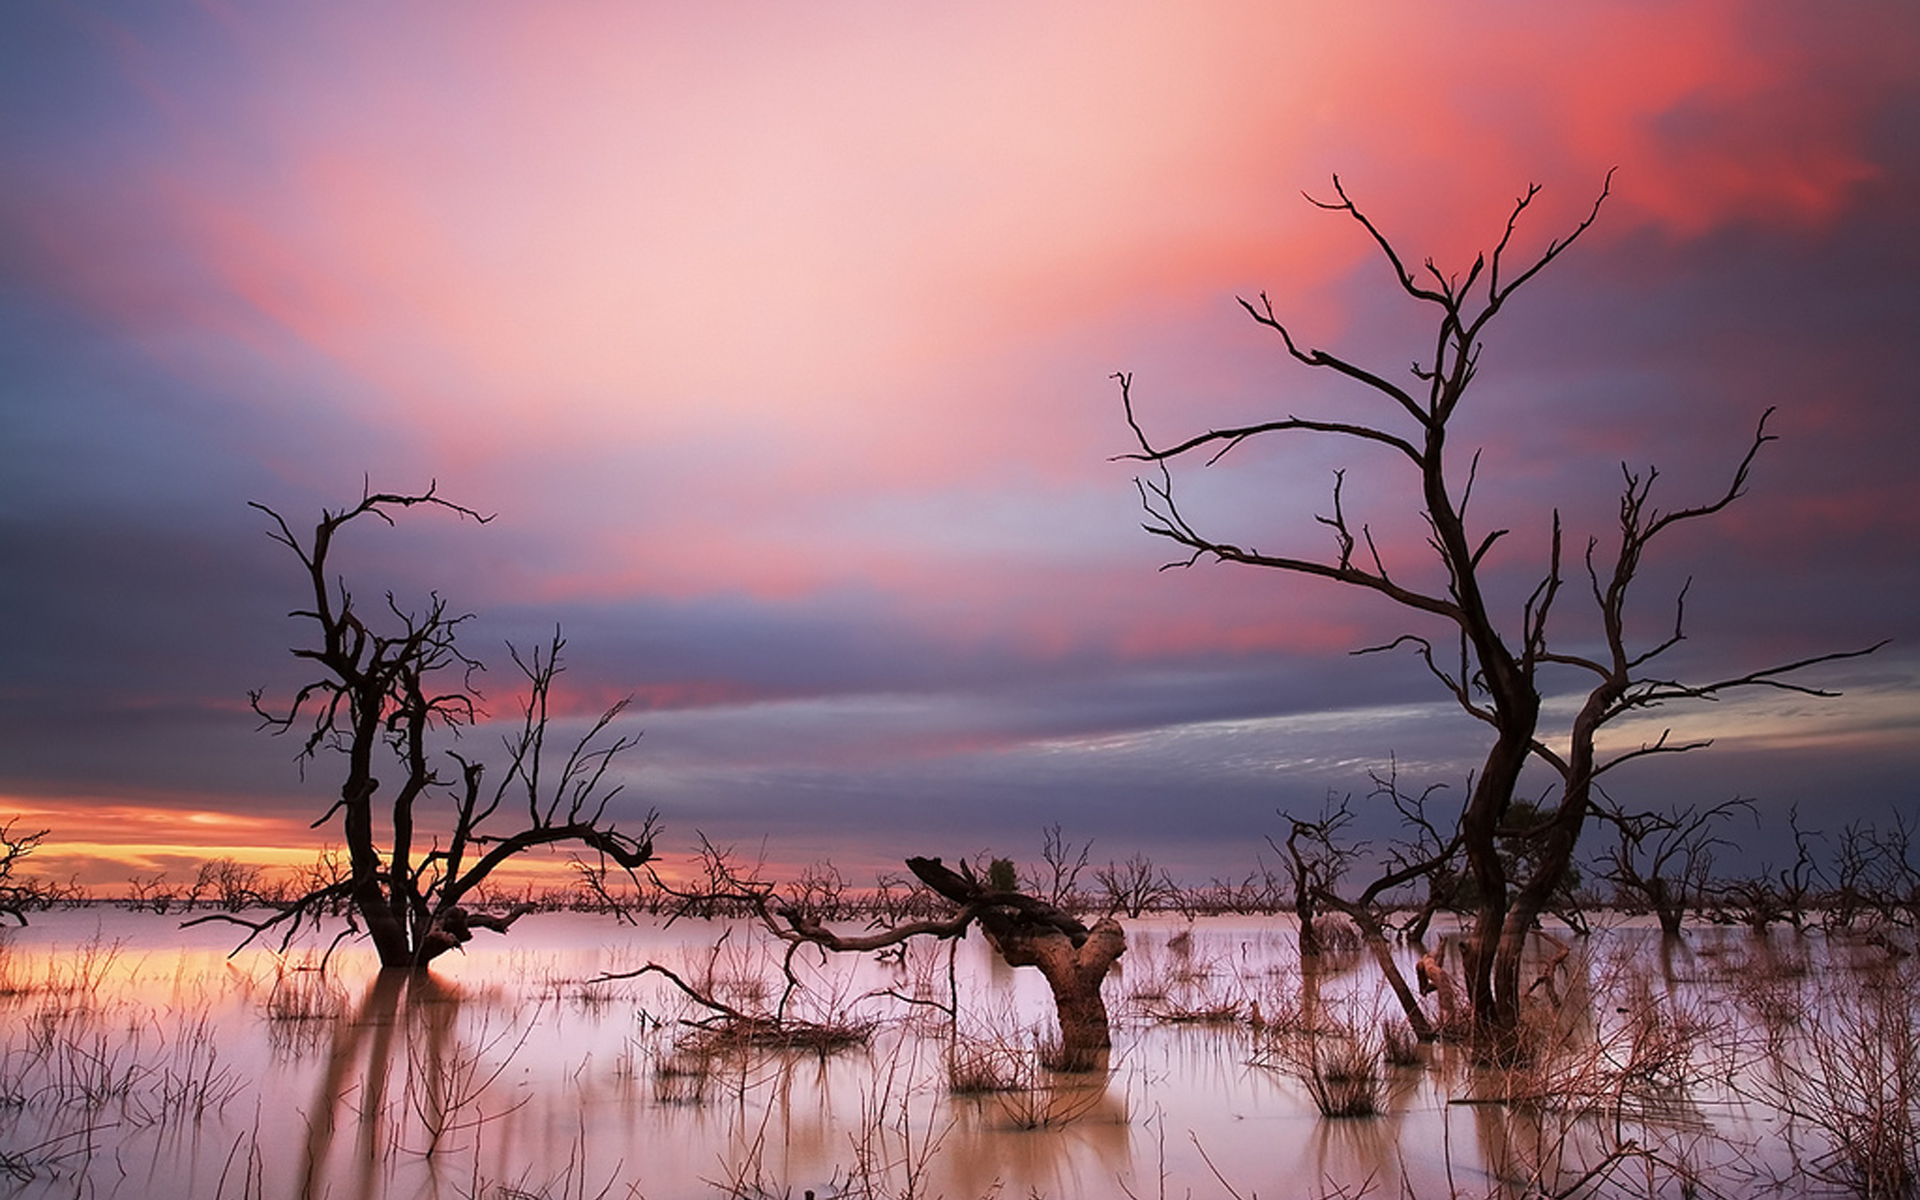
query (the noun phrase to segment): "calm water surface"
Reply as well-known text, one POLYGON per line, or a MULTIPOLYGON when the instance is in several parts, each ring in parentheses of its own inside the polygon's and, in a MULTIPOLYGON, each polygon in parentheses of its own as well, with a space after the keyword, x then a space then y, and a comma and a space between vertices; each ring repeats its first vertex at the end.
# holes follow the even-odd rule
MULTIPOLYGON (((114 1197, 669 1197, 847 1195, 978 1197, 1454 1195, 1523 1194, 1532 1179, 1568 1182, 1623 1142, 1660 1147, 1660 1162, 1623 1158, 1603 1182, 1615 1194, 1685 1194, 1690 1170, 1732 1195, 1788 1178, 1787 1194, 1818 1190, 1794 1165, 1824 1151, 1819 1123, 1787 1122, 1755 1078, 1766 1049, 1765 995, 1736 995, 1727 980, 1772 955, 1808 955, 1807 943, 1708 931, 1666 956, 1649 930, 1625 924, 1576 944, 1545 985, 1578 1016, 1556 1035, 1581 1049, 1528 1086, 1616 1089, 1598 1120, 1550 1102, 1489 1103, 1517 1087, 1452 1044, 1420 1048, 1417 1065, 1381 1066, 1381 1116, 1323 1119, 1272 1032, 1316 1014, 1368 1038, 1395 1013, 1370 960, 1302 975, 1291 922, 1283 918, 1149 919, 1128 923, 1130 949, 1106 987, 1117 1043, 1105 1071, 1060 1075, 1040 1065, 1052 1007, 1038 974, 1001 965, 981 940, 915 946, 903 962, 804 952, 788 1014, 819 1021, 876 1023, 866 1044, 826 1053, 758 1048, 704 1051, 687 1041, 701 1012, 660 978, 592 982, 653 960, 705 982, 736 1008, 757 1009, 780 999, 779 951, 744 923, 619 924, 606 916, 529 915, 506 938, 485 934, 422 980, 380 979, 365 948, 346 944, 320 972, 318 951, 230 953, 234 931, 101 907, 40 913, 0 942, 0 1195, 114 1197), (1690 1034, 1684 1070, 1654 1062, 1632 1083, 1634 1054, 1650 1054, 1623 1027, 1649 998, 1690 1034), (1010 1090, 954 1096, 948 1068, 956 1059, 984 1064, 1010 1090)), ((1790 961, 1777 1000, 1790 1007, 1830 964, 1822 941, 1816 962, 1790 961)))

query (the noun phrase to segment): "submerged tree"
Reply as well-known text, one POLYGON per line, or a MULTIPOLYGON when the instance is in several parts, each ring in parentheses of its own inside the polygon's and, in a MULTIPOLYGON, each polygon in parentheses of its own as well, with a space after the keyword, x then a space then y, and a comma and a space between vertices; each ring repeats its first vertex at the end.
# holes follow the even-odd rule
POLYGON ((1283 812, 1279 815, 1290 825, 1284 844, 1267 839, 1270 846, 1283 854, 1293 889, 1293 909, 1298 922, 1298 949, 1303 960, 1319 958, 1323 950, 1318 914, 1327 893, 1335 892, 1343 876, 1364 848, 1344 842, 1340 834, 1354 820, 1349 799, 1343 799, 1336 805, 1330 795, 1317 818, 1308 820, 1283 812))
POLYGON ((1673 812, 1629 812, 1603 805, 1598 814, 1614 824, 1619 841, 1603 854, 1603 878, 1612 883, 1623 898, 1642 903, 1657 917, 1664 939, 1678 939, 1686 913, 1704 905, 1712 894, 1713 850, 1728 843, 1714 831, 1717 825, 1737 812, 1753 812, 1753 801, 1739 797, 1703 808, 1692 804, 1673 812))
POLYGON ((1744 493, 1755 456, 1771 440, 1764 415, 1726 486, 1702 502, 1663 511, 1651 504, 1657 471, 1623 469, 1616 542, 1603 551, 1596 537, 1586 543, 1585 572, 1600 631, 1593 648, 1561 649, 1549 638, 1549 622, 1566 581, 1559 512, 1542 513, 1549 549, 1517 611, 1500 611, 1488 590, 1504 528, 1478 529, 1467 517, 1480 459, 1450 444, 1456 418, 1479 366, 1482 335, 1515 293, 1568 249, 1597 219, 1608 188, 1574 229, 1516 268, 1511 242, 1538 186, 1518 198, 1492 251, 1478 256, 1464 278, 1442 273, 1429 259, 1417 274, 1334 178, 1334 200, 1312 203, 1352 219, 1382 252, 1400 292, 1432 313, 1436 328, 1424 358, 1415 358, 1409 382, 1298 341, 1264 296, 1240 304, 1298 363, 1343 377, 1383 412, 1339 417, 1284 416, 1162 443, 1148 436, 1137 415, 1128 374, 1115 376, 1138 450, 1121 456, 1153 465, 1155 474, 1136 480, 1149 532, 1187 548, 1177 567, 1211 559, 1320 578, 1375 594, 1444 626, 1458 651, 1439 651, 1431 634, 1409 633, 1371 651, 1410 645, 1445 691, 1492 735, 1459 821, 1461 845, 1478 897, 1464 964, 1468 997, 1477 1027, 1490 1034, 1514 1030, 1522 1001, 1521 956, 1529 932, 1567 875, 1581 831, 1593 814, 1597 780, 1621 764, 1650 755, 1695 749, 1707 743, 1659 739, 1605 758, 1596 744, 1600 729, 1624 715, 1675 701, 1715 699, 1738 689, 1761 687, 1828 696, 1785 677, 1802 668, 1871 651, 1826 654, 1694 684, 1661 674, 1656 660, 1681 642, 1685 589, 1675 601, 1671 632, 1644 645, 1629 639, 1627 599, 1647 551, 1667 530, 1720 512, 1744 493), (1347 513, 1344 470, 1334 472, 1330 512, 1315 516, 1334 542, 1328 554, 1262 552, 1200 528, 1176 499, 1171 464, 1203 455, 1209 465, 1251 440, 1305 435, 1389 451, 1406 469, 1440 574, 1437 584, 1424 584, 1347 513), (1526 874, 1509 878, 1510 813, 1523 768, 1543 762, 1559 777, 1556 791, 1526 830, 1526 874), (1553 737, 1540 728, 1546 673, 1557 670, 1585 679, 1586 696, 1568 726, 1553 737))
POLYGON ((40 846, 48 831, 44 829, 15 834, 16 818, 9 818, 0 822, 0 916, 10 916, 24 927, 27 923, 25 912, 42 898, 45 890, 36 883, 16 877, 15 869, 40 846))
POLYGON ((490 785, 485 764, 450 750, 434 754, 435 737, 472 725, 482 714, 474 676, 483 666, 457 646, 456 635, 471 614, 455 613, 437 592, 419 611, 403 607, 390 592, 378 611, 362 611, 344 580, 330 580, 329 557, 336 535, 351 522, 369 517, 392 525, 396 511, 424 505, 485 523, 489 518, 438 497, 432 487, 420 494, 368 493, 350 509, 323 510, 310 538, 302 539, 276 510, 254 503, 275 524, 269 536, 295 553, 304 569, 313 605, 290 614, 311 623, 313 640, 291 651, 316 671, 283 708, 269 707, 258 690, 249 698, 264 727, 278 735, 305 728, 299 756, 303 766, 329 749, 346 758, 338 798, 313 826, 339 821, 349 861, 344 877, 322 882, 263 920, 226 917, 253 930, 248 940, 278 926, 287 940, 306 922, 344 902, 375 945, 382 968, 418 969, 469 940, 477 927, 504 932, 522 910, 496 915, 468 909, 475 892, 504 862, 536 847, 571 843, 597 852, 630 873, 650 860, 654 816, 648 815, 637 834, 620 830, 605 812, 620 788, 606 778, 616 757, 634 744, 634 737, 608 733, 627 702, 610 707, 567 752, 556 773, 548 763, 549 706, 565 643, 557 631, 544 650, 509 652, 527 684, 518 729, 504 740, 505 764, 490 785), (393 782, 382 797, 383 774, 393 782))
POLYGON ((1090 927, 1049 904, 1019 892, 991 888, 964 871, 956 873, 936 858, 908 858, 907 867, 929 888, 960 907, 956 918, 976 921, 997 953, 1010 965, 1036 967, 1050 986, 1061 1031, 1061 1062, 1072 1067, 1092 1066, 1094 1054, 1111 1046, 1110 1024, 1102 990, 1104 979, 1127 947, 1123 927, 1111 916, 1103 917, 1090 927))
MULTIPOLYGON (((656 877, 655 884, 681 901, 681 912, 745 911, 788 947, 784 968, 788 987, 772 1020, 782 1020, 787 997, 798 984, 791 962, 798 951, 809 946, 836 952, 870 953, 893 948, 920 936, 952 941, 977 925, 1006 964, 1037 968, 1052 992, 1061 1036, 1058 1064, 1069 1070, 1094 1069, 1111 1045, 1111 1029, 1101 984, 1127 947, 1124 929, 1111 915, 1088 925, 1052 904, 1019 890, 1011 862, 983 879, 964 863, 957 872, 937 857, 908 857, 905 865, 921 885, 951 906, 944 913, 853 934, 830 930, 813 911, 778 899, 777 889, 736 866, 729 852, 702 841, 703 882, 679 889, 656 877)), ((609 979, 671 973, 653 963, 637 970, 607 975, 609 979)), ((707 997, 697 997, 711 1008, 724 1008, 707 997)))

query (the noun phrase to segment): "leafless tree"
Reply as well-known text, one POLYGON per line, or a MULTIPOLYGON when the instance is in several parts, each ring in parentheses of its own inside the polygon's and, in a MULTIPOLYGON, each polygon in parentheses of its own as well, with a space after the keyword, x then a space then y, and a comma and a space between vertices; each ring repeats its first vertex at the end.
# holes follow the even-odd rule
MULTIPOLYGON (((1432 1041, 1440 1032, 1427 1017, 1393 955, 1387 907, 1389 899, 1422 880, 1430 883, 1458 855, 1463 838, 1457 833, 1443 840, 1427 815, 1427 803, 1442 785, 1432 785, 1414 797, 1400 791, 1396 766, 1386 774, 1374 773, 1375 795, 1390 798, 1413 833, 1386 846, 1376 875, 1355 893, 1349 894, 1339 886, 1347 871, 1368 854, 1366 845, 1346 843, 1341 837, 1353 814, 1345 801, 1326 811, 1321 820, 1308 822, 1291 818, 1287 851, 1296 861, 1296 906, 1304 902, 1310 911, 1332 910, 1343 914, 1352 922, 1401 1007, 1413 1034, 1421 1041, 1432 1041), (1297 891, 1302 880, 1307 887, 1304 899, 1297 891)), ((1423 962, 1418 978, 1423 991, 1432 989, 1439 959, 1431 956, 1423 962)), ((1413 921, 1423 931, 1433 909, 1432 901, 1413 921)), ((1303 921, 1302 954, 1308 955, 1303 921)))
POLYGON ((1171 905, 1180 899, 1180 888, 1165 871, 1157 868, 1144 852, 1137 852, 1124 863, 1109 862, 1105 867, 1096 868, 1094 875, 1107 911, 1136 919, 1146 912, 1171 905))
POLYGON ((1606 758, 1595 748, 1598 731, 1622 716, 1679 701, 1717 699, 1742 688, 1770 688, 1815 695, 1831 694, 1790 681, 1794 672, 1872 649, 1820 655, 1704 682, 1687 682, 1661 673, 1659 659, 1682 641, 1685 588, 1674 602, 1672 632, 1642 646, 1628 637, 1628 596, 1647 552, 1670 529, 1720 513, 1744 493, 1756 455, 1772 438, 1764 415, 1728 483, 1705 501, 1663 511, 1651 503, 1657 471, 1624 468, 1616 541, 1603 553, 1598 537, 1587 540, 1584 571, 1600 628, 1596 651, 1556 649, 1548 627, 1566 582, 1559 511, 1541 514, 1549 549, 1518 612, 1500 611, 1488 589, 1507 527, 1484 528, 1468 518, 1480 457, 1452 446, 1455 420, 1479 369, 1482 336, 1516 293, 1573 245, 1595 222, 1609 190, 1604 186, 1586 218, 1536 256, 1515 261, 1514 236, 1539 188, 1531 186, 1518 198, 1492 251, 1478 256, 1464 278, 1444 273, 1429 260, 1414 271, 1335 178, 1333 200, 1313 203, 1353 220, 1384 256, 1400 293, 1434 315, 1434 336, 1406 380, 1299 341, 1265 296, 1240 304, 1299 363, 1344 379, 1382 411, 1331 417, 1282 416, 1162 442, 1147 435, 1135 408, 1130 374, 1116 376, 1137 449, 1124 456, 1153 468, 1137 481, 1147 532, 1181 546, 1184 555, 1167 566, 1190 566, 1204 559, 1260 567, 1322 579, 1377 595, 1440 626, 1458 649, 1449 651, 1429 633, 1408 633, 1370 652, 1410 646, 1448 695, 1490 730, 1490 742, 1459 821, 1464 853, 1479 896, 1464 964, 1469 1005, 1480 1031, 1501 1036, 1517 1029, 1523 995, 1520 958, 1530 931, 1570 868, 1580 832, 1593 814, 1595 783, 1616 767, 1647 756, 1695 749, 1708 743, 1665 736, 1606 758), (1348 518, 1346 470, 1334 472, 1330 511, 1315 517, 1333 540, 1328 553, 1262 551, 1201 528, 1177 500, 1172 465, 1202 456, 1210 465, 1249 441, 1312 436, 1380 452, 1406 467, 1439 571, 1439 583, 1425 584, 1411 562, 1394 561, 1367 525, 1348 518), (1558 776, 1558 794, 1528 831, 1530 874, 1510 880, 1501 848, 1504 823, 1525 766, 1542 761, 1558 776), (1586 680, 1587 695, 1569 726, 1553 738, 1540 728, 1545 675, 1558 670, 1586 680))
POLYGON ((1215 876, 1205 885, 1190 892, 1189 906, 1196 911, 1209 914, 1270 914, 1288 910, 1294 903, 1289 880, 1261 856, 1256 856, 1255 867, 1239 879, 1215 876))
POLYGON ((1390 802, 1400 817, 1400 834, 1389 846, 1387 866, 1390 874, 1404 874, 1409 883, 1417 881, 1424 886, 1424 897, 1402 929, 1405 939, 1414 945, 1424 944, 1432 919, 1439 911, 1457 907, 1457 862, 1462 841, 1456 813, 1451 820, 1433 811, 1437 797, 1449 786, 1439 782, 1429 783, 1417 793, 1402 789, 1397 760, 1391 758, 1385 770, 1369 770, 1373 787, 1370 798, 1390 802))
POLYGON ((147 879, 136 875, 129 878, 125 899, 129 911, 137 912, 149 909, 156 914, 164 915, 174 904, 180 901, 178 889, 168 884, 165 872, 160 872, 147 879))
POLYGON ((1833 929, 1849 930, 1865 923, 1912 928, 1920 921, 1920 867, 1912 857, 1916 819, 1894 809, 1886 826, 1860 819, 1845 826, 1837 839, 1832 863, 1833 885, 1826 900, 1827 920, 1833 929))
POLYGON ((1823 835, 1800 825, 1797 806, 1789 810, 1788 823, 1793 836, 1795 856, 1793 864, 1776 870, 1770 865, 1763 867, 1757 875, 1728 881, 1716 888, 1717 906, 1723 914, 1760 933, 1775 923, 1787 923, 1797 930, 1803 929, 1818 892, 1822 876, 1811 845, 1823 835))
POLYGON ((818 921, 840 920, 850 915, 852 908, 848 882, 836 866, 829 860, 803 867, 794 879, 785 885, 787 907, 818 921))
POLYGON ((1346 842, 1341 835, 1354 818, 1349 797, 1335 804, 1330 796, 1316 820, 1306 820, 1283 812, 1280 816, 1290 824, 1284 844, 1268 843, 1277 852, 1284 854, 1292 886, 1294 912, 1299 923, 1298 938, 1299 952, 1303 959, 1318 958, 1322 952, 1320 930, 1316 922, 1322 894, 1336 892, 1342 877, 1361 854, 1364 846, 1346 842))
POLYGON ((221 858, 203 861, 198 868, 195 880, 189 889, 188 902, 190 908, 203 899, 218 906, 223 912, 236 913, 262 902, 263 869, 255 864, 242 864, 230 855, 221 858))
MULTIPOLYGON (((706 915, 717 911, 745 913, 788 947, 784 968, 788 994, 797 986, 792 957, 807 946, 838 952, 872 953, 887 950, 920 936, 950 941, 977 924, 1000 957, 1009 965, 1037 967, 1053 994, 1061 1036, 1060 1064, 1071 1069, 1092 1069, 1111 1044, 1110 1024, 1101 986, 1106 976, 1127 947, 1123 928, 1110 916, 1088 926, 1048 902, 1019 891, 996 888, 963 862, 958 872, 935 857, 905 859, 908 870, 927 892, 946 901, 942 913, 853 934, 831 930, 813 914, 778 899, 778 888, 737 865, 729 852, 701 839, 701 877, 695 884, 675 886, 654 876, 655 886, 682 902, 675 915, 706 915)), ((606 978, 628 978, 661 970, 652 965, 606 978)), ((775 1011, 776 1021, 783 1016, 787 1001, 784 993, 775 1011)))
POLYGON ((1044 872, 1035 872, 1034 891, 1052 905, 1071 911, 1079 901, 1078 879, 1089 863, 1092 841, 1076 845, 1064 837, 1062 825, 1056 823, 1043 829, 1042 857, 1044 872))
POLYGON ((441 498, 431 488, 419 494, 366 493, 355 506, 323 511, 310 537, 301 538, 278 512, 259 503, 251 505, 272 519, 271 537, 294 553, 303 568, 312 605, 291 615, 309 623, 314 637, 291 652, 316 672, 283 707, 270 707, 256 691, 250 699, 263 727, 279 735, 303 729, 298 757, 304 766, 329 749, 346 758, 337 801, 314 823, 317 828, 338 818, 349 861, 345 878, 322 880, 263 920, 222 917, 252 929, 248 940, 277 927, 288 941, 303 924, 344 898, 373 941, 383 968, 420 969, 482 928, 504 931, 523 910, 493 915, 463 905, 502 863, 539 846, 584 845, 631 873, 651 859, 652 815, 636 834, 622 831, 605 814, 619 788, 608 779, 609 768, 636 738, 608 733, 626 702, 609 708, 567 752, 554 773, 547 752, 551 700, 564 642, 557 630, 544 651, 509 650, 527 685, 518 729, 504 739, 505 765, 490 787, 484 763, 450 750, 434 754, 435 737, 470 726, 483 714, 473 676, 483 667, 456 644, 460 626, 470 619, 433 592, 422 609, 408 609, 389 592, 379 610, 363 611, 344 581, 330 578, 329 556, 340 530, 365 518, 393 525, 395 512, 422 506, 484 522, 490 518, 441 498), (396 780, 382 813, 374 803, 386 771, 396 780))
POLYGON ((1685 913, 1706 903, 1711 893, 1715 847, 1727 844, 1715 831, 1717 826, 1738 811, 1752 812, 1752 800, 1737 798, 1704 808, 1690 805, 1676 812, 1627 812, 1609 804, 1598 812, 1615 827, 1619 841, 1605 852, 1603 877, 1622 895, 1642 902, 1656 915, 1665 938, 1679 938, 1685 913))
POLYGON ((24 911, 41 903, 44 890, 33 882, 16 876, 17 867, 40 846, 49 831, 43 829, 25 833, 15 833, 17 817, 0 822, 0 916, 11 917, 23 926, 28 923, 24 911))

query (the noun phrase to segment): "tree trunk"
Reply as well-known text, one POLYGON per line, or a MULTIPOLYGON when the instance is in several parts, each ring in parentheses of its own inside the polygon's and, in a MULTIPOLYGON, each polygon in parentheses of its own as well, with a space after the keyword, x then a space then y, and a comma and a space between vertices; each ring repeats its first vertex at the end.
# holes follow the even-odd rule
POLYGON ((1479 781, 1462 818, 1463 845, 1478 888, 1479 903, 1462 957, 1468 1004, 1478 1033, 1494 1035, 1510 1032, 1518 1025, 1518 997, 1498 987, 1496 965, 1509 914, 1509 892, 1505 866, 1499 854, 1498 830, 1530 752, 1533 722, 1515 717, 1502 727, 1502 734, 1490 750, 1479 781))
POLYGON ((1651 903, 1662 931, 1663 941, 1670 943, 1680 939, 1686 906, 1685 888, 1667 889, 1664 880, 1654 879, 1650 889, 1651 903))
POLYGON ((1100 919, 1077 947, 1067 934, 1054 927, 1023 923, 1000 912, 983 913, 980 923, 994 949, 1011 966, 1036 966, 1050 986, 1056 1007, 1061 1039, 1060 1065, 1067 1070, 1088 1070, 1097 1066, 1100 1052, 1111 1049, 1110 1023, 1101 985, 1112 966, 1126 950, 1124 928, 1111 917, 1100 919))
POLYGON ((1100 985, 1126 948, 1124 929, 1112 916, 1104 917, 1090 929, 1058 908, 1020 892, 990 890, 973 877, 946 868, 939 858, 907 858, 908 869, 932 890, 973 913, 994 949, 1011 966, 1036 966, 1048 982, 1054 998, 1061 1036, 1061 1067, 1074 1071, 1098 1068, 1101 1054, 1111 1047, 1110 1024, 1100 985))
MULTIPOLYGON (((1400 1004, 1409 1026, 1420 1042, 1433 1042, 1437 1036, 1393 956, 1392 946, 1380 919, 1368 905, 1346 903, 1329 896, 1328 903, 1348 916, 1360 931, 1363 941, 1400 1004)), ((1304 978, 1309 968, 1303 958, 1302 970, 1304 978)))
POLYGON ((1521 1007, 1526 992, 1520 967, 1529 937, 1571 865, 1577 839, 1591 806, 1593 726, 1584 711, 1575 727, 1569 771, 1562 800, 1542 834, 1542 849, 1531 875, 1517 891, 1505 917, 1493 958, 1495 992, 1500 1021, 1497 1031, 1508 1036, 1517 1032, 1521 1007))

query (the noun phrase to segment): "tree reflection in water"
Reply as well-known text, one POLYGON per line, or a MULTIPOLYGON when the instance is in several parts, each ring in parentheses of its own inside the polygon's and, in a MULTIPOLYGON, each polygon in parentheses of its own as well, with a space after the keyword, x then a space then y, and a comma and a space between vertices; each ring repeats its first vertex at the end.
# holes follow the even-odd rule
MULTIPOLYGON (((1521 1054, 1491 1059, 1445 1040, 1379 1063, 1375 1116, 1325 1118, 1271 1045, 1314 1029, 1356 1043, 1400 1010, 1365 958, 1303 970, 1290 932, 1270 920, 1137 921, 1124 975, 1110 980, 1115 1048, 1093 1073, 1054 1073, 1044 1065, 1053 1007, 1044 985, 973 943, 941 948, 926 963, 831 955, 806 982, 839 1013, 878 1020, 870 1041, 828 1054, 779 1046, 689 1044, 691 1010, 666 989, 583 985, 637 955, 704 964, 721 928, 704 922, 636 933, 579 917, 535 918, 550 940, 542 951, 466 957, 441 974, 319 972, 297 960, 164 943, 180 931, 160 918, 52 912, 0 942, 0 1140, 10 1197, 131 1196, 161 1200, 406 1196, 429 1200, 649 1196, 1073 1196, 1218 1194, 1454 1196, 1743 1194, 1909 1181, 1920 1084, 1920 962, 1863 939, 1700 930, 1675 947, 1650 926, 1602 928, 1564 957, 1543 941, 1538 1013, 1521 1054)), ((770 967, 742 949, 719 974, 743 984, 770 967)))
POLYGON ((449 1118, 447 1068, 456 1057, 456 1028, 462 997, 459 987, 427 972, 382 971, 375 975, 353 1013, 334 1027, 320 1084, 309 1112, 300 1191, 303 1200, 335 1193, 328 1181, 339 1126, 350 1123, 353 1139, 342 1190, 349 1195, 371 1196, 397 1150, 407 1142, 403 1119, 408 1110, 421 1115, 427 1154, 438 1148, 449 1118))

